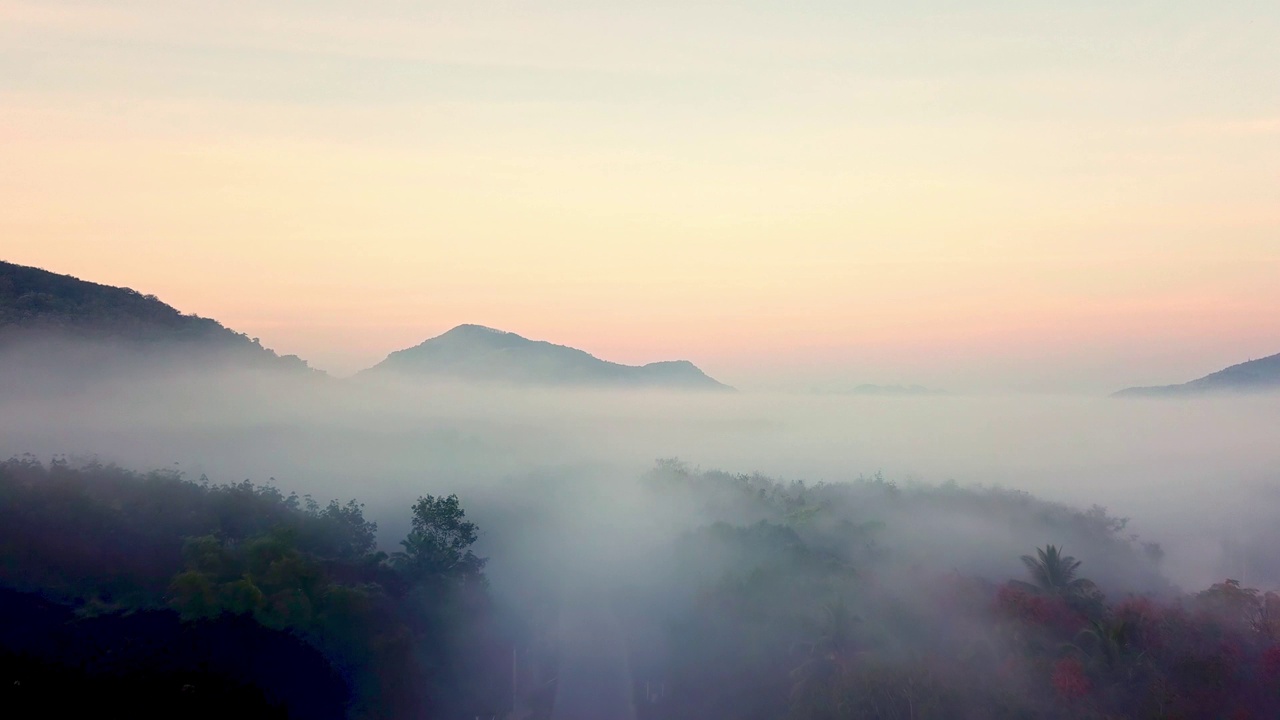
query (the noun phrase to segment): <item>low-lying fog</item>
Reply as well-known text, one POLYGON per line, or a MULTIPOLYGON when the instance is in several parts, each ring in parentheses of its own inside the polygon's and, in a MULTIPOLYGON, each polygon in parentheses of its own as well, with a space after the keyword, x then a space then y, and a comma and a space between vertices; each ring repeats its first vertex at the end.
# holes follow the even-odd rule
MULTIPOLYGON (((572 515, 604 517, 603 525, 632 526, 647 509, 631 496, 632 485, 660 458, 679 458, 692 466, 738 473, 761 473, 784 481, 835 482, 878 473, 899 484, 999 485, 1082 507, 1103 505, 1114 515, 1131 518, 1128 530, 1164 546, 1164 574, 1190 590, 1222 579, 1225 543, 1271 545, 1273 520, 1280 508, 1280 404, 1275 396, 1182 400, 1120 400, 1101 397, 951 395, 894 397, 757 394, 677 394, 478 388, 323 381, 288 384, 237 376, 217 382, 120 383, 111 388, 52 395, 25 391, 0 403, 0 454, 94 458, 138 469, 178 467, 193 478, 204 474, 217 483, 248 478, 319 498, 359 498, 389 543, 403 535, 408 504, 419 495, 457 493, 487 536, 519 510, 503 507, 501 499, 537 494, 540 488, 573 488, 555 500, 572 515)), ((1245 566, 1235 573, 1256 586, 1280 586, 1280 579, 1245 566)))

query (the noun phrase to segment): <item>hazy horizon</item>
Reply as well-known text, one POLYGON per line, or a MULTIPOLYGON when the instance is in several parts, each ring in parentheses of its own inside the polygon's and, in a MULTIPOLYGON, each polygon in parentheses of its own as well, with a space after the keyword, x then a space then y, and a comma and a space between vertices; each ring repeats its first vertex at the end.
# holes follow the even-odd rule
MULTIPOLYGON (((824 367, 812 357, 803 357, 787 367, 772 367, 764 374, 748 372, 735 376, 744 378, 740 384, 726 383, 737 389, 760 392, 843 394, 863 388, 895 389, 910 388, 936 393, 979 396, 1017 395, 1068 396, 1109 394, 1124 388, 1066 385, 1056 382, 1060 377, 1052 369, 1037 373, 1027 365, 1036 361, 1023 358, 1004 358, 1003 362, 1008 371, 1003 381, 999 379, 975 382, 961 367, 910 374, 914 366, 909 364, 878 370, 875 376, 853 374, 849 371, 824 367), (920 377, 960 378, 958 385, 921 384, 920 377)), ((525 335, 515 330, 470 322, 464 322, 447 326, 402 347, 391 348, 365 365, 337 370, 316 365, 310 357, 300 357, 313 367, 340 379, 349 379, 381 363, 390 354, 413 347, 461 326, 478 326, 522 336, 530 340, 566 345, 556 339, 525 335)), ((1124 387, 1179 384, 1239 363, 1257 359, 1252 356, 1245 358, 1224 358, 1219 366, 1188 371, 1195 374, 1174 377, 1169 370, 1160 380, 1139 379, 1124 387)), ((602 360, 633 366, 672 360, 690 360, 687 356, 675 355, 629 362, 601 356, 587 347, 576 347, 602 360)), ((282 355, 291 354, 271 345, 268 338, 262 345, 282 355)), ((1140 365, 1125 371, 1137 378, 1144 370, 1140 365)), ((1001 366, 999 361, 989 358, 985 367, 1001 366)), ((104 284, 90 277, 78 277, 85 281, 104 284)), ((184 314, 199 315, 177 307, 184 314)), ((129 288, 148 295, 145 289, 129 288)), ((244 332, 240 328, 230 327, 233 331, 244 332)), ((1276 353, 1265 353, 1262 358, 1276 353)))
MULTIPOLYGON (((892 397, 504 386, 385 377, 370 382, 330 384, 227 365, 181 369, 157 359, 154 370, 72 390, 53 378, 8 394, 0 418, 0 455, 110 462, 134 469, 173 468, 220 483, 250 479, 323 499, 359 497, 393 537, 402 530, 395 514, 420 493, 460 493, 488 513, 490 503, 510 509, 546 502, 507 496, 580 483, 593 499, 577 501, 585 507, 606 506, 621 517, 641 510, 628 504, 631 484, 658 459, 678 458, 698 468, 816 483, 842 483, 879 474, 900 485, 996 487, 1083 509, 1096 504, 1132 521, 1130 530, 1167 548, 1164 575, 1188 588, 1209 583, 1221 569, 1225 542, 1263 548, 1280 501, 1275 489, 1280 460, 1272 441, 1280 413, 1276 394, 1126 400, 1068 395, 955 394, 892 397)), ((1253 582, 1280 584, 1278 567, 1253 582)))
POLYGON ((30 715, 563 720, 1071 720, 1280 717, 1280 115, 1280 4, 1272 0, 1205 2, 797 2, 368 0, 0 0, 0 608, 0 704, 30 715))
POLYGON ((0 141, 7 150, 0 185, 11 205, 0 221, 5 259, 156 295, 184 311, 212 318, 338 375, 348 374, 460 323, 479 323, 578 348, 620 363, 686 358, 733 386, 774 388, 834 381, 925 385, 949 389, 1108 392, 1131 385, 1179 382, 1280 350, 1280 99, 1280 11, 1260 2, 1121 7, 1092 2, 1059 8, 973 3, 962 10, 939 3, 693 5, 555 2, 537 5, 268 3, 232 8, 212 2, 118 4, 0 0, 0 141))

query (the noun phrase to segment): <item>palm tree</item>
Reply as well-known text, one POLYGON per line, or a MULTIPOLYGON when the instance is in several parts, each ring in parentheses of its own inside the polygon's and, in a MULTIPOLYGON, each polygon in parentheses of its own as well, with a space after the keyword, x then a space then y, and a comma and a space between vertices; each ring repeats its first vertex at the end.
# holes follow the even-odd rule
POLYGON ((1096 649, 1099 657, 1109 671, 1127 655, 1131 647, 1132 625, 1124 620, 1106 620, 1088 619, 1088 626, 1077 633, 1075 645, 1070 646, 1078 650, 1091 660, 1095 658, 1086 650, 1086 646, 1096 649))
POLYGON ((1042 549, 1037 547, 1037 557, 1024 554, 1021 558, 1032 579, 1032 583, 1018 583, 1035 591, 1061 597, 1072 597, 1090 594, 1095 588, 1094 583, 1088 579, 1076 577, 1076 573, 1082 562, 1071 556, 1063 555, 1059 547, 1051 544, 1042 549))

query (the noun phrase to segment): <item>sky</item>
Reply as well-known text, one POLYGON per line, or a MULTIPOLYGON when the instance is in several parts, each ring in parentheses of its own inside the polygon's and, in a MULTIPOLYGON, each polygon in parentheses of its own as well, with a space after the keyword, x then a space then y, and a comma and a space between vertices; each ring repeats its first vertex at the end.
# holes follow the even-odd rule
POLYGON ((915 383, 955 390, 1108 391, 1128 385, 1184 381, 1237 362, 1280 352, 1280 6, 1271 0, 1203 2, 684 1, 397 2, 138 0, 0 0, 0 258, 157 295, 181 310, 211 317, 335 374, 348 374, 460 323, 479 323, 582 348, 628 364, 685 357, 731 385, 780 388, 833 383, 915 383))

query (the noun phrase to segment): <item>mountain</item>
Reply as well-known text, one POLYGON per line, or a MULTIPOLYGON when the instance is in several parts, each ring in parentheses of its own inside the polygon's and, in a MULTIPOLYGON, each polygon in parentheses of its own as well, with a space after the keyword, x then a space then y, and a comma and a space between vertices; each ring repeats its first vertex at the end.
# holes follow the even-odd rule
POLYGON ((517 334, 476 325, 461 325, 417 346, 391 353, 385 360, 360 374, 365 376, 395 374, 428 378, 531 385, 564 385, 727 390, 732 389, 714 380, 688 361, 656 362, 641 366, 628 366, 599 359, 582 350, 525 338, 517 334))
POLYGON ((1187 383, 1163 386, 1127 388, 1116 393, 1112 397, 1162 397, 1214 393, 1246 393, 1270 391, 1280 391, 1280 354, 1238 364, 1187 383))
POLYGON ((125 370, 149 359, 170 359, 195 364, 217 361, 240 367, 317 373, 295 356, 280 356, 241 333, 234 332, 212 319, 183 314, 151 295, 144 295, 132 289, 103 285, 30 267, 0 261, 0 368, 12 369, 21 364, 50 372, 69 370, 80 373, 101 369, 125 370))

